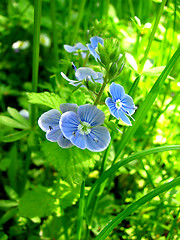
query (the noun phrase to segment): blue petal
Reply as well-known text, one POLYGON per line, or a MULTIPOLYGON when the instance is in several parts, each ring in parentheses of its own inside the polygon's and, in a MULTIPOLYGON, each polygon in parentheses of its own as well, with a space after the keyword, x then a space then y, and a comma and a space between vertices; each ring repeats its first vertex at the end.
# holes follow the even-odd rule
POLYGON ((103 78, 103 74, 99 72, 97 72, 98 78, 93 80, 96 80, 94 81, 102 84, 103 84, 103 80, 104 82, 103 78))
POLYGON ((98 74, 90 68, 86 67, 81 67, 75 72, 75 76, 79 81, 83 81, 82 80, 87 78, 89 76, 93 78, 93 79, 97 79, 98 78, 98 74))
POLYGON ((79 119, 76 113, 72 112, 73 111, 69 111, 64 113, 63 113, 60 120, 60 128, 63 134, 67 139, 71 139, 72 135, 73 137, 74 135, 78 130, 78 126, 80 123, 79 119))
POLYGON ((101 43, 99 44, 104 45, 104 41, 101 37, 95 36, 93 37, 91 37, 90 40, 92 47, 95 48, 98 46, 98 43, 101 43))
POLYGON ((52 109, 42 114, 40 118, 38 120, 38 124, 41 129, 46 132, 47 131, 51 128, 54 128, 55 126, 59 126, 59 122, 61 115, 59 111, 55 109, 52 109))
POLYGON ((64 113, 68 111, 78 112, 77 111, 78 107, 77 104, 65 103, 64 103, 60 105, 60 109, 62 113, 64 113))
POLYGON ((57 141, 58 145, 63 148, 69 148, 73 146, 74 145, 70 142, 72 141, 70 141, 63 136, 63 134, 62 134, 58 137, 57 141))
POLYGON ((69 82, 69 84, 74 85, 72 86, 77 86, 81 83, 80 82, 76 80, 72 80, 67 77, 63 72, 61 72, 61 76, 69 82))
POLYGON ((88 135, 86 135, 87 149, 94 152, 99 152, 105 150, 108 146, 110 142, 111 138, 109 133, 106 127, 100 126, 92 128, 91 133, 88 135))
POLYGON ((97 61, 98 58, 100 61, 100 57, 99 54, 95 51, 95 47, 94 49, 91 44, 87 44, 87 46, 91 54, 92 54, 96 61, 97 61))
POLYGON ((124 113, 122 110, 123 109, 119 109, 118 111, 117 109, 117 113, 118 119, 120 119, 126 124, 131 126, 132 125, 129 119, 124 113))
POLYGON ((75 46, 77 47, 77 49, 84 51, 88 51, 88 48, 81 43, 77 43, 75 46))
POLYGON ((75 52, 78 50, 76 46, 64 45, 64 49, 68 52, 70 53, 75 52))
POLYGON ((77 109, 77 113, 81 120, 82 121, 88 122, 91 126, 96 126, 100 125, 104 123, 105 116, 103 112, 96 107, 96 106, 88 104, 83 105, 79 106, 78 111, 77 109))
POLYGON ((105 102, 106 104, 109 108, 110 112, 115 118, 120 119, 125 123, 129 125, 132 125, 129 119, 124 113, 121 109, 118 110, 115 105, 115 104, 111 98, 109 97, 107 98, 106 98, 105 102))
POLYGON ((125 97, 125 93, 124 88, 120 85, 113 82, 110 86, 109 88, 111 96, 112 96, 114 102, 117 102, 115 101, 119 99, 121 100, 125 97))
POLYGON ((126 112, 129 112, 129 115, 132 115, 135 111, 137 107, 135 107, 132 97, 126 94, 125 95, 125 96, 123 100, 122 101, 123 104, 122 107, 126 112))
POLYGON ((46 136, 47 140, 51 141, 52 142, 56 142, 58 138, 62 133, 59 126, 57 126, 53 127, 50 131, 49 129, 46 133, 46 136))
POLYGON ((86 135, 83 135, 81 134, 77 131, 76 133, 72 135, 70 140, 73 144, 79 148, 84 149, 87 147, 86 142, 85 138, 86 140, 86 135))

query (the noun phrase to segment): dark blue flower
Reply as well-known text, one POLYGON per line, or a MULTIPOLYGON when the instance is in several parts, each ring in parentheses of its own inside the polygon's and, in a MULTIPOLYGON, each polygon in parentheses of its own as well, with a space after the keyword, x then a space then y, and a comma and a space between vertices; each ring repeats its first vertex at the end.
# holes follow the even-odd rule
POLYGON ((91 44, 86 44, 90 52, 94 57, 97 62, 97 58, 98 59, 100 60, 100 56, 99 55, 96 51, 97 47, 98 47, 98 43, 101 43, 99 44, 104 45, 104 41, 101 37, 96 36, 92 37, 90 39, 91 44))
POLYGON ((132 97, 128 96, 130 95, 125 94, 124 88, 120 85, 113 82, 110 86, 109 88, 112 98, 108 97, 109 98, 106 98, 105 102, 109 109, 111 114, 115 117, 115 118, 120 119, 125 123, 129 125, 132 125, 128 117, 127 116, 131 117, 134 120, 131 115, 134 113, 137 107, 134 104, 132 97))
POLYGON ((82 58, 85 58, 87 54, 88 48, 81 43, 77 43, 73 46, 68 45, 64 45, 65 50, 70 53, 74 53, 74 55, 75 55, 79 54, 77 53, 79 50, 82 56, 82 58))
MULTIPOLYGON (((55 109, 52 109, 42 114, 40 118, 38 120, 38 124, 41 129, 45 132, 46 132, 46 139, 52 142, 57 142, 60 147, 64 148, 68 148, 73 146, 73 144, 67 139, 63 135, 59 125, 60 117, 61 119, 61 114, 59 110, 55 109)), ((60 108, 62 112, 63 113, 67 111, 70 111, 77 112, 77 106, 76 104, 72 104, 66 103, 68 104, 62 104, 61 103, 60 108)))
POLYGON ((110 135, 106 127, 102 126, 101 126, 104 122, 105 117, 104 113, 95 106, 93 105, 88 104, 84 105, 78 107, 77 113, 71 111, 63 113, 60 120, 60 127, 63 134, 66 138, 70 140, 73 144, 79 148, 84 149, 89 149, 90 151, 97 152, 102 151, 106 149, 110 142, 110 135))
POLYGON ((99 72, 96 72, 90 68, 86 67, 81 67, 76 70, 75 68, 75 76, 77 80, 72 80, 67 77, 62 71, 61 73, 62 77, 68 81, 70 85, 77 86, 82 83, 83 80, 94 82, 97 82, 102 84, 103 82, 103 74, 99 72))

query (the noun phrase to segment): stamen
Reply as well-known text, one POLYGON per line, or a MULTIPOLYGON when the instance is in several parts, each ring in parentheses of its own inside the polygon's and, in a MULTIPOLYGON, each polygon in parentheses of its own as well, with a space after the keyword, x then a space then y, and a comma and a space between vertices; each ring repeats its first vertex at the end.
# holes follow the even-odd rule
POLYGON ((76 136, 75 130, 72 134, 72 135, 76 136))
POLYGON ((53 129, 50 125, 49 127, 50 131, 53 130, 53 129))

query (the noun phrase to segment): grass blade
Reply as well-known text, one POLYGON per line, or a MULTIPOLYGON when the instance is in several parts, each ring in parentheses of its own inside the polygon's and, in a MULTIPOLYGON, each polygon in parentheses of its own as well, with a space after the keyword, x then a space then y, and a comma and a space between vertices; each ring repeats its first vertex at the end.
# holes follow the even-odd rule
POLYGON ((180 145, 170 145, 168 146, 164 146, 150 149, 141 151, 121 160, 121 161, 115 164, 103 173, 100 177, 95 183, 92 187, 90 192, 89 193, 87 201, 87 208, 89 208, 89 205, 90 207, 93 200, 97 193, 98 193, 100 185, 108 178, 114 173, 121 167, 127 164, 136 159, 140 159, 145 156, 150 154, 154 154, 160 152, 168 151, 173 150, 180 150, 180 145))
POLYGON ((105 239, 114 228, 123 220, 128 216, 138 209, 140 207, 160 194, 178 185, 180 185, 180 177, 177 177, 177 178, 173 180, 170 182, 164 184, 147 194, 132 204, 127 208, 124 210, 113 219, 100 233, 95 239, 96 240, 101 240, 105 239))
POLYGON ((137 111, 135 115, 135 120, 137 120, 133 123, 132 127, 129 127, 123 135, 115 157, 113 161, 113 163, 117 160, 122 150, 125 146, 129 140, 133 135, 142 122, 146 115, 156 98, 166 78, 170 72, 172 68, 178 59, 180 55, 180 47, 179 47, 172 57, 167 65, 164 70, 156 81, 152 88, 146 97, 144 101, 137 111))

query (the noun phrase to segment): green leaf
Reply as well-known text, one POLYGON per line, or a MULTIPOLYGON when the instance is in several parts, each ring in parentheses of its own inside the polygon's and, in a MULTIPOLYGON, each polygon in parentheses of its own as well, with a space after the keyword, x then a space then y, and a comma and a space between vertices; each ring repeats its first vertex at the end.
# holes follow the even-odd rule
POLYGON ((19 204, 15 201, 11 200, 0 200, 0 209, 5 209, 17 206, 19 204))
POLYGON ((0 120, 1 124, 3 124, 10 127, 14 128, 23 129, 27 129, 30 127, 26 125, 25 125, 22 123, 18 122, 18 121, 6 116, 0 116, 0 120))
POLYGON ((53 196, 48 193, 47 190, 41 187, 37 187, 37 188, 33 190, 29 190, 25 192, 25 193, 21 198, 19 203, 19 207, 20 215, 24 217, 32 218, 37 216, 39 217, 43 217, 48 216, 53 212, 54 208, 54 200, 53 196))
POLYGON ((137 72, 138 71, 138 67, 135 59, 130 53, 126 53, 125 56, 130 66, 137 72))
POLYGON ((166 78, 170 72, 173 66, 174 66, 180 55, 180 49, 179 47, 172 57, 167 65, 164 70, 156 81, 155 83, 146 97, 142 104, 138 109, 134 117, 136 121, 132 123, 134 124, 133 125, 127 129, 125 133, 124 133, 118 148, 117 147, 117 152, 113 162, 115 162, 118 158, 122 150, 130 140, 142 122, 145 117, 147 113, 150 109, 159 93, 161 88, 164 83, 166 78))
POLYGON ((28 102, 34 104, 39 104, 47 106, 54 109, 58 109, 59 111, 59 107, 62 102, 59 96, 53 93, 46 92, 42 93, 37 93, 31 92, 33 93, 28 92, 30 93, 27 93, 28 98, 28 102))
POLYGON ((156 67, 147 69, 142 72, 143 75, 148 76, 159 76, 159 74, 161 74, 165 67, 166 66, 159 66, 161 67, 156 67))
POLYGON ((82 150, 76 147, 74 147, 66 149, 61 148, 57 143, 53 143, 46 141, 41 144, 41 147, 46 159, 58 170, 60 175, 64 178, 65 178, 67 182, 71 183, 73 182, 77 183, 81 183, 84 178, 88 175, 90 171, 94 166, 96 159, 99 159, 99 154, 91 152, 87 150, 82 150))
POLYGON ((59 198, 61 208, 64 209, 73 205, 78 201, 80 189, 80 185, 78 184, 74 184, 72 185, 65 181, 61 179, 60 178, 58 189, 58 191, 57 190, 57 186, 55 186, 55 191, 58 192, 57 197, 59 198))
POLYGON ((179 177, 169 182, 164 184, 147 194, 132 204, 115 217, 98 235, 95 239, 96 240, 104 240, 115 227, 123 220, 128 216, 138 209, 140 207, 146 203, 151 200, 155 197, 168 190, 178 185, 180 185, 180 177, 179 177))
POLYGON ((28 128, 29 127, 29 123, 27 119, 22 116, 15 108, 8 107, 7 109, 12 118, 13 118, 19 122, 21 123, 28 128))
POLYGON ((30 130, 26 130, 22 131, 14 131, 14 132, 9 134, 5 136, 2 136, 0 139, 0 141, 7 142, 13 142, 21 139, 22 138, 26 137, 28 135, 29 131, 30 130))

